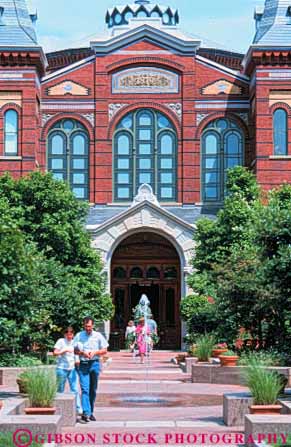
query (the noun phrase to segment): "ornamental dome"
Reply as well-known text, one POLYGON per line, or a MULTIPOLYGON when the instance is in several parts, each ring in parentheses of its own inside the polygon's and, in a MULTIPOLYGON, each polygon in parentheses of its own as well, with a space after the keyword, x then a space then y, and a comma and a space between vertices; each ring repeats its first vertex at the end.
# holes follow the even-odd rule
POLYGON ((178 10, 170 7, 152 3, 148 0, 136 0, 134 4, 130 4, 117 6, 109 9, 106 14, 106 23, 109 28, 130 25, 130 21, 133 19, 137 19, 147 21, 147 19, 160 19, 161 23, 166 26, 175 27, 179 22, 179 15, 178 10))

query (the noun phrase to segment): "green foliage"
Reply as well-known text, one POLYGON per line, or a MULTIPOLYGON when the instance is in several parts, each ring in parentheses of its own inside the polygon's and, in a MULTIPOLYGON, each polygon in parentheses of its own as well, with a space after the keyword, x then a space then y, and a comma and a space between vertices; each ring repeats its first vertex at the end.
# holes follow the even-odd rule
POLYGON ((49 350, 68 324, 79 330, 84 316, 90 314, 98 322, 112 318, 114 310, 111 298, 105 292, 105 283, 102 271, 102 264, 98 253, 91 248, 90 237, 84 226, 88 205, 76 199, 66 184, 53 179, 52 175, 34 172, 28 176, 15 181, 8 175, 0 176, 0 306, 1 310, 0 325, 0 344, 16 350, 26 351, 27 347, 34 345, 45 351, 49 350))
POLYGON ((26 374, 27 388, 27 392, 31 408, 32 407, 42 408, 45 407, 51 407, 56 396, 57 388, 57 382, 56 375, 54 370, 36 368, 31 370, 26 374))
MULTIPOLYGON (((215 332, 219 338, 223 337, 229 343, 233 343, 241 327, 250 333, 254 347, 274 348, 281 351, 290 352, 291 344, 291 186, 286 184, 277 190, 269 192, 267 200, 261 201, 260 192, 253 175, 244 168, 239 167, 228 171, 228 196, 225 201, 224 208, 220 210, 215 221, 203 219, 198 222, 196 233, 194 237, 196 248, 195 256, 192 261, 194 273, 190 276, 189 285, 199 295, 210 295, 215 298, 214 310, 216 319, 220 322, 216 329, 208 314, 207 324, 211 323, 210 330, 215 332)), ((193 323, 188 326, 189 333, 205 332, 205 326, 198 324, 193 313, 193 323)))
POLYGON ((229 350, 225 352, 221 355, 223 356, 227 356, 231 357, 233 356, 237 356, 237 353, 236 352, 232 350, 229 350))
POLYGON ((284 359, 283 361, 282 356, 279 352, 273 351, 260 351, 256 352, 243 352, 238 362, 239 366, 246 366, 251 363, 253 359, 259 364, 263 366, 283 366, 284 364, 284 359))
MULTIPOLYGON (((6 432, 8 433, 1 433, 0 431, 0 447, 15 447, 15 442, 14 444, 13 435, 15 433, 6 432)), ((23 433, 21 438, 23 443, 23 444, 28 445, 31 447, 39 447, 43 446, 43 443, 38 443, 33 440, 31 444, 30 441, 28 434, 23 433)))
POLYGON ((255 201, 259 198, 260 194, 260 190, 257 184, 255 176, 251 172, 245 168, 241 166, 236 167, 228 170, 227 182, 226 184, 228 195, 232 197, 235 195, 242 197, 249 203, 255 201))
MULTIPOLYGON (((291 436, 288 436, 286 440, 279 439, 277 443, 272 444, 273 447, 287 447, 291 446, 291 436)), ((279 435, 276 437, 279 438, 279 435)))
POLYGON ((40 359, 35 356, 30 355, 16 354, 0 354, 0 367, 27 367, 41 365, 42 363, 40 359))
POLYGON ((196 341, 195 355, 198 357, 198 361, 207 362, 211 356, 212 352, 213 349, 216 342, 215 338, 211 335, 206 334, 204 335, 199 337, 196 341))
POLYGON ((253 399, 255 405, 272 405, 276 403, 277 399, 282 387, 282 383, 280 377, 273 372, 268 370, 256 359, 251 358, 245 372, 246 383, 250 390, 252 395, 253 399))
POLYGON ((180 311, 182 319, 187 322, 195 315, 207 309, 211 306, 205 296, 195 295, 187 295, 181 302, 180 307, 180 311))

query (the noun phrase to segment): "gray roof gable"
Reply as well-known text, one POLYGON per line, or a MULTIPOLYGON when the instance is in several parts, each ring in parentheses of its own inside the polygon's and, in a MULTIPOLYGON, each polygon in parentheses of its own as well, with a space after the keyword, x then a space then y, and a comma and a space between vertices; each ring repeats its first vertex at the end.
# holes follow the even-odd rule
POLYGON ((257 30, 253 43, 256 44, 266 46, 274 46, 278 47, 283 46, 291 46, 291 0, 266 0, 263 12, 256 12, 255 15, 257 30))
POLYGON ((30 15, 27 7, 26 0, 0 0, 0 47, 6 47, 10 48, 21 47, 29 48, 34 47, 39 47, 33 23, 36 19, 36 15, 30 15))

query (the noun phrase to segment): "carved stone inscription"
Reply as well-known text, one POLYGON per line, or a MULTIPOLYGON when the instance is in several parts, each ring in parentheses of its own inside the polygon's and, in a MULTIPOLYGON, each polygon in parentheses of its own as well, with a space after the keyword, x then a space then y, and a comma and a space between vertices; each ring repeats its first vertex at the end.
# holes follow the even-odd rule
POLYGON ((112 78, 112 89, 113 93, 178 93, 179 89, 179 78, 177 74, 163 69, 141 68, 136 68, 122 71, 113 75, 112 78))

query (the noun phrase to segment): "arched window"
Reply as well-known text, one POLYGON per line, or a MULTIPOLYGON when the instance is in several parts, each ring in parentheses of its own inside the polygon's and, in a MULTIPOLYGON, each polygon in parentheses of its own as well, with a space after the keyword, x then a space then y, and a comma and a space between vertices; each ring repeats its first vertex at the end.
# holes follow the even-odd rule
POLYGON ((159 279, 160 277, 160 270, 159 272, 158 268, 154 267, 150 267, 147 271, 146 275, 148 279, 159 279))
POLYGON ((88 135, 84 126, 77 121, 69 119, 58 121, 49 132, 48 141, 48 170, 52 172, 55 178, 60 180, 67 181, 75 195, 79 199, 88 199, 88 193, 89 177, 88 173, 89 141, 88 135))
POLYGON ((273 119, 274 151, 274 155, 288 155, 288 117, 287 112, 283 109, 276 109, 273 115, 273 119))
POLYGON ((130 272, 130 278, 136 279, 143 278, 143 272, 141 268, 137 267, 133 267, 130 272))
POLYGON ((166 116, 150 109, 143 109, 127 115, 120 121, 114 135, 114 199, 117 201, 127 201, 132 200, 137 193, 139 186, 143 184, 149 184, 160 201, 176 201, 176 168, 177 146, 177 138, 176 133, 172 124, 166 116))
POLYGON ((225 194, 225 189, 227 173, 227 169, 243 164, 244 142, 242 131, 234 121, 227 119, 218 119, 208 124, 202 135, 202 200, 208 202, 219 202, 223 201, 225 194))
POLYGON ((4 151, 5 155, 18 155, 18 114, 14 109, 10 109, 5 112, 4 117, 4 151))
POLYGON ((126 277, 126 270, 122 267, 116 267, 113 272, 113 275, 114 279, 125 279, 126 277))

